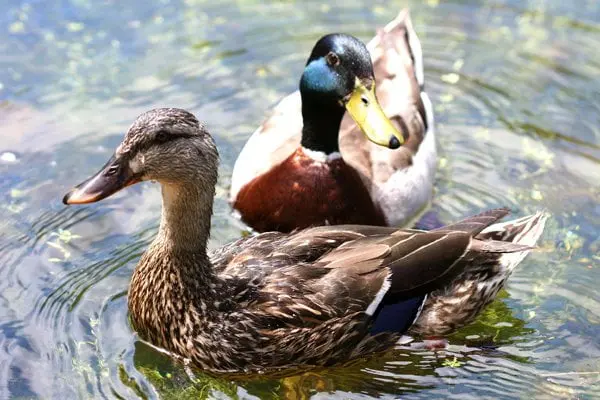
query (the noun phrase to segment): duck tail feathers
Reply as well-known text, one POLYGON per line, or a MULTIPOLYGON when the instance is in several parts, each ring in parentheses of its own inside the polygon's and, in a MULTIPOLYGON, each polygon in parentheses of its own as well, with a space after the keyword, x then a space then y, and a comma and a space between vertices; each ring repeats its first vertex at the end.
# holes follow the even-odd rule
POLYGON ((501 223, 496 223, 483 229, 476 237, 482 240, 490 240, 506 242, 528 246, 535 246, 540 237, 543 232, 548 215, 543 210, 534 214, 517 219, 501 223))
POLYGON ((471 234, 474 237, 491 225, 510 213, 509 208, 498 208, 496 209, 492 209, 467 218, 453 224, 452 224, 435 229, 441 231, 459 231, 471 234))
POLYGON ((485 229, 477 236, 475 241, 479 241, 485 245, 500 244, 508 248, 518 246, 524 250, 506 252, 499 257, 499 264, 503 267, 506 274, 510 274, 515 268, 527 255, 531 249, 534 249, 543 231, 548 216, 543 212, 538 212, 535 214, 507 222, 494 224, 485 229))
POLYGON ((421 44, 412 24, 409 9, 402 9, 394 20, 388 23, 384 28, 384 33, 392 34, 397 31, 404 31, 405 36, 413 60, 415 76, 420 87, 423 89, 424 85, 424 77, 423 56, 421 44))

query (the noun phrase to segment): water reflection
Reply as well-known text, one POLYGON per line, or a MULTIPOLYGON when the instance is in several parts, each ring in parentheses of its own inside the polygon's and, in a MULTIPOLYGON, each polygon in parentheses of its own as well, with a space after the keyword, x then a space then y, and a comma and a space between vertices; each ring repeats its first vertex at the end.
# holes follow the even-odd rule
POLYGON ((599 280, 600 172, 599 83, 600 3, 590 0, 573 3, 548 0, 446 1, 324 4, 320 2, 278 2, 179 0, 104 2, 73 0, 38 2, 7 0, 0 24, 0 175, 0 398, 19 396, 29 398, 159 398, 235 397, 240 398, 346 398, 515 397, 564 398, 591 397, 600 391, 600 301, 595 283, 599 280), (101 204, 67 209, 59 202, 68 186, 95 171, 108 157, 134 117, 147 108, 170 105, 188 108, 205 120, 215 136, 222 156, 211 247, 238 237, 244 228, 229 212, 226 196, 232 165, 243 143, 275 102, 296 87, 307 54, 318 37, 330 31, 346 31, 367 40, 403 6, 409 6, 425 52, 426 81, 437 112, 440 160, 433 213, 444 223, 486 207, 507 205, 520 215, 545 207, 553 214, 540 250, 528 258, 511 277, 505 297, 495 302, 477 322, 452 336, 447 350, 432 352, 406 347, 349 366, 280 378, 261 377, 237 381, 198 374, 193 381, 180 365, 138 342, 127 321, 126 290, 135 261, 155 232, 161 198, 152 184, 136 186, 101 204))

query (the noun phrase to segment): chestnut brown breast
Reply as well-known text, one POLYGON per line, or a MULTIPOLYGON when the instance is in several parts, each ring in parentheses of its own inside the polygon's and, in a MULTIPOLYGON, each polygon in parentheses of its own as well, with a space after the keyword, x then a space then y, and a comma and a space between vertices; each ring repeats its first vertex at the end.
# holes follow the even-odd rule
POLYGON ((383 214, 374 204, 367 189, 356 171, 345 163, 342 158, 326 162, 320 162, 308 157, 300 147, 283 162, 266 173, 256 178, 243 187, 236 198, 234 208, 238 210, 246 223, 258 231, 278 231, 287 232, 312 226, 349 224, 386 225, 383 214))

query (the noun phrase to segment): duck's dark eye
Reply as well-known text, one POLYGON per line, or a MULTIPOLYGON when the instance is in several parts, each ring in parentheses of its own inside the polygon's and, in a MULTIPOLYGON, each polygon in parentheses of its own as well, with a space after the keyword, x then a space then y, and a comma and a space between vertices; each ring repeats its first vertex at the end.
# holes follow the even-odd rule
POLYGON ((329 52, 325 57, 327 64, 331 66, 335 66, 339 65, 340 61, 339 57, 333 52, 329 52))
POLYGON ((155 134, 155 141, 161 143, 163 143, 171 139, 171 135, 167 132, 163 130, 160 131, 155 134))
POLYGON ((113 175, 118 172, 119 168, 119 165, 117 164, 112 164, 106 171, 106 175, 110 175, 109 176, 113 175))

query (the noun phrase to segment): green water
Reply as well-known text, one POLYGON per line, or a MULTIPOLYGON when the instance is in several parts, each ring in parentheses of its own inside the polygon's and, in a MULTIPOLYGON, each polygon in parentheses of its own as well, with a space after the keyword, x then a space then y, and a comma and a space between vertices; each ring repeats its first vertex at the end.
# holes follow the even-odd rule
POLYGON ((600 73, 600 2, 589 0, 570 1, 544 0, 343 2, 344 6, 319 2, 166 0, 147 2, 104 0, 5 0, 0 18, 0 362, 0 398, 304 398, 537 398, 600 398, 600 73), (139 342, 127 322, 126 290, 135 262, 156 231, 160 202, 158 187, 149 183, 135 186, 98 205, 65 208, 60 201, 64 192, 103 165, 136 115, 150 107, 175 106, 189 109, 205 122, 218 141, 222 162, 213 226, 212 247, 238 237, 244 227, 231 216, 226 197, 233 162, 243 143, 278 99, 296 88, 304 62, 315 41, 325 33, 342 30, 368 41, 376 29, 392 19, 402 7, 409 7, 424 49, 426 88, 435 104, 440 155, 436 199, 430 211, 445 223, 489 207, 508 205, 520 216, 545 207, 551 214, 539 251, 527 258, 514 273, 503 296, 475 323, 452 336, 449 348, 436 352, 398 348, 378 358, 343 367, 280 379, 262 377, 241 381, 212 378, 198 372, 193 381, 180 366, 139 342))

